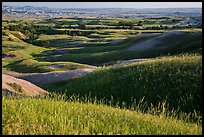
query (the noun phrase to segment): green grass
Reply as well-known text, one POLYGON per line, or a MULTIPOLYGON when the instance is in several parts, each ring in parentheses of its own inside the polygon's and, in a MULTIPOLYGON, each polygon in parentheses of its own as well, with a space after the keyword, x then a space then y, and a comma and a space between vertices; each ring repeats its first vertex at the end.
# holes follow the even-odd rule
POLYGON ((44 53, 39 55, 38 54, 39 60, 44 60, 52 62, 61 61, 68 61, 77 62, 85 64, 94 64, 94 65, 112 61, 124 59, 139 58, 143 54, 143 50, 142 52, 131 52, 124 50, 129 47, 133 44, 141 42, 150 38, 152 38, 152 36, 148 36, 148 37, 141 38, 133 37, 127 39, 120 43, 115 45, 113 44, 96 45, 92 46, 87 46, 75 48, 66 48, 61 56, 53 58, 49 58, 50 55, 44 55, 44 53))
POLYGON ((58 48, 60 47, 62 47, 60 48, 69 46, 72 44, 69 42, 78 41, 84 41, 91 40, 91 39, 84 36, 78 36, 62 35, 40 35, 38 39, 34 40, 32 43, 37 45, 40 46, 49 48, 54 47, 58 48), (45 43, 46 41, 46 45, 45 43))
POLYGON ((135 135, 190 135, 188 134, 197 135, 202 135, 202 129, 201 125, 193 124, 186 122, 162 115, 156 116, 149 114, 144 114, 140 112, 131 111, 126 109, 115 108, 101 104, 92 103, 88 102, 84 103, 74 100, 65 102, 64 100, 60 99, 54 99, 46 98, 36 99, 26 98, 10 99, 3 97, 2 100, 2 134, 5 135, 120 135, 124 134, 135 135))
POLYGON ((181 109, 178 111, 189 113, 195 110, 202 113, 201 104, 202 104, 201 95, 201 91, 202 86, 201 77, 202 60, 201 56, 193 55, 190 56, 186 55, 184 56, 166 57, 143 62, 135 63, 131 63, 128 65, 120 65, 116 67, 108 67, 102 68, 90 74, 74 79, 50 85, 44 86, 44 88, 51 92, 66 93, 67 97, 74 94, 82 97, 90 95, 92 97, 96 97, 100 99, 104 98, 110 100, 113 98, 115 104, 120 101, 120 106, 124 101, 126 104, 126 106, 132 106, 136 100, 137 102, 144 97, 143 103, 146 103, 147 106, 153 105, 157 106, 159 102, 166 100, 169 106, 169 109, 181 109))
POLYGON ((16 91, 22 93, 23 91, 22 87, 16 83, 9 83, 10 86, 16 91))
POLYGON ((85 64, 81 64, 72 62, 42 62, 44 61, 39 62, 35 60, 29 59, 24 59, 26 60, 22 60, 16 61, 12 63, 6 64, 4 70, 17 72, 24 73, 43 73, 48 72, 61 71, 65 71, 77 69, 84 68, 89 68, 89 66, 85 64), (51 67, 54 65, 62 65, 62 67, 56 68, 51 67))
MULTIPOLYGON (((17 40, 8 41, 7 39, 3 39, 2 44, 2 49, 3 53, 9 54, 8 53, 16 55, 16 57, 12 58, 6 58, 6 59, 2 61, 3 67, 2 69, 5 71, 12 71, 26 73, 33 73, 37 72, 39 73, 57 71, 65 71, 74 69, 85 68, 89 67, 88 65, 71 62, 55 62, 57 63, 52 62, 48 62, 44 60, 38 61, 36 54, 37 55, 38 55, 43 52, 51 50, 48 48, 42 47, 27 43, 19 39, 17 40), (55 65, 56 64, 64 64, 64 67, 54 69, 50 68, 51 65, 55 65)), ((58 37, 60 37, 58 35, 54 35, 53 38, 58 37)), ((10 34, 11 33, 19 33, 17 32, 6 32, 10 34)), ((45 36, 44 39, 46 38, 45 36)))
MULTIPOLYGON (((121 43, 114 44, 108 43, 110 44, 99 45, 99 44, 91 46, 76 47, 70 48, 64 48, 63 50, 63 54, 67 54, 84 53, 99 53, 112 51, 121 50, 128 48, 131 44, 136 43, 142 42, 142 41, 155 37, 153 36, 147 36, 143 38, 134 37, 130 37, 126 39, 124 39, 124 41, 119 42, 121 43)), ((56 53, 52 52, 52 55, 57 54, 59 53, 56 53)), ((64 57, 63 55, 62 57, 64 57)), ((43 58, 43 55, 42 56, 43 58)))
POLYGON ((60 61, 69 61, 87 64, 96 65, 101 65, 108 62, 120 60, 124 60, 138 58, 145 58, 161 56, 165 56, 169 54, 174 55, 182 53, 189 52, 202 48, 202 46, 201 33, 197 34, 194 34, 186 33, 182 35, 174 35, 166 37, 162 40, 162 43, 157 45, 156 47, 148 49, 141 51, 126 51, 125 49, 137 43, 138 42, 140 42, 147 38, 141 39, 134 39, 136 38, 126 40, 126 43, 119 44, 115 46, 109 46, 107 49, 104 45, 104 48, 98 47, 100 48, 92 48, 89 52, 86 47, 81 49, 75 50, 70 51, 69 54, 65 54, 61 56, 54 58, 48 58, 46 59, 46 56, 43 56, 43 59, 48 61, 55 61, 53 62, 60 61))
MULTIPOLYGON (((202 80, 201 76, 202 72, 202 44, 201 35, 176 35, 163 39, 162 43, 155 48, 142 51, 126 51, 131 45, 153 37, 135 38, 136 34, 145 32, 150 33, 160 32, 165 32, 170 30, 144 30, 116 29, 120 21, 128 23, 133 22, 136 28, 143 29, 146 27, 157 26, 161 24, 169 26, 182 19, 173 17, 168 20, 163 18, 161 19, 136 19, 108 18, 104 19, 88 18, 81 18, 87 24, 86 30, 74 29, 65 29, 64 27, 72 24, 73 28, 81 19, 79 18, 68 18, 54 19, 50 21, 45 19, 29 18, 20 19, 4 18, 4 20, 16 20, 16 23, 10 23, 2 22, 2 45, 3 53, 17 55, 13 58, 5 58, 2 62, 2 70, 25 73, 38 73, 58 71, 64 71, 81 68, 89 68, 87 64, 102 65, 109 62, 128 59, 167 56, 165 57, 153 58, 148 61, 137 63, 131 63, 127 65, 120 65, 112 67, 100 67, 94 72, 81 77, 72 79, 58 83, 42 86, 50 92, 59 93, 59 96, 40 98, 10 98, 2 97, 2 132, 4 135, 9 134, 21 135, 40 134, 60 134, 64 135, 71 134, 101 134, 105 135, 120 134, 143 135, 157 135, 166 134, 170 135, 181 134, 202 134, 202 99, 201 95, 202 87, 202 80), (25 22, 30 24, 50 26, 54 27, 51 31, 45 32, 36 39, 32 41, 23 41, 21 36, 18 31, 10 31, 5 29, 8 25, 12 25, 20 23, 25 22), (125 41, 115 45, 108 42, 120 39, 125 39, 125 41), (140 20, 146 21, 143 26, 136 26, 140 20), (55 28, 56 23, 61 23, 62 28, 55 28), (60 67, 54 69, 50 67, 54 65, 60 65, 60 67), (190 55, 176 55, 181 53, 190 53, 190 55), (61 53, 53 50, 65 50, 61 53), (69 35, 65 35, 65 30, 67 30, 69 35), (178 56, 169 57, 169 54, 178 56), (63 56, 52 57, 59 54, 63 56), (102 27, 99 29, 93 29, 96 27, 102 27), (173 18, 177 21, 172 22, 173 18)), ((202 29, 196 28, 182 30, 188 32, 202 32, 202 29)), ((13 88, 21 92, 21 87, 15 83, 9 83, 13 88)))

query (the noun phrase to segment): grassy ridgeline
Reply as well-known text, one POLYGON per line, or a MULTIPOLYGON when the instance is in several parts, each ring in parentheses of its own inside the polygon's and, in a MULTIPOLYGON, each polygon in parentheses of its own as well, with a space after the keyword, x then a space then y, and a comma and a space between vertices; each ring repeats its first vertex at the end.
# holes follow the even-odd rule
POLYGON ((100 100, 101 99, 113 100, 113 104, 125 102, 127 107, 131 106, 135 103, 138 104, 139 100, 143 98, 143 102, 146 106, 150 106, 152 104, 156 106, 165 100, 168 105, 169 109, 176 109, 180 108, 180 111, 185 112, 192 112, 195 110, 199 112, 202 112, 201 105, 202 99, 201 95, 202 79, 201 74, 202 60, 201 56, 189 56, 184 56, 170 57, 155 59, 149 61, 120 66, 107 68, 102 68, 95 72, 82 77, 50 85, 44 87, 49 91, 63 93, 65 93, 69 96, 74 94, 81 96, 88 96, 95 97, 100 100))
MULTIPOLYGON (((169 54, 174 55, 176 55, 182 53, 198 53, 202 54, 201 50, 202 48, 202 41, 201 37, 202 37, 201 33, 185 33, 181 35, 173 34, 172 34, 165 37, 161 40, 161 43, 154 47, 145 49, 146 50, 140 50, 132 51, 126 50, 127 48, 139 43, 150 38, 156 37, 158 36, 150 36, 142 38, 131 38, 120 44, 114 45, 112 45, 100 46, 96 44, 97 46, 93 48, 94 47, 89 47, 85 46, 84 48, 72 50, 66 50, 67 54, 63 54, 63 56, 59 56, 54 58, 46 58, 47 61, 55 62, 58 61, 69 61, 87 64, 92 65, 100 65, 100 66, 104 63, 120 60, 125 60, 139 58, 148 58, 152 57, 165 56, 169 54)), ((40 56, 44 57, 46 56, 42 55, 40 56)))
POLYGON ((85 103, 81 103, 77 101, 71 101, 65 102, 60 99, 51 99, 47 98, 35 99, 24 98, 14 99, 8 99, 4 97, 2 99, 2 131, 3 135, 13 135, 11 134, 20 135, 37 135, 41 134, 46 135, 50 134, 54 135, 83 134, 123 134, 142 135, 173 134, 202 134, 202 126, 194 124, 187 123, 183 121, 165 117, 161 115, 159 116, 154 116, 149 114, 145 114, 124 109, 114 108, 100 104, 85 103))

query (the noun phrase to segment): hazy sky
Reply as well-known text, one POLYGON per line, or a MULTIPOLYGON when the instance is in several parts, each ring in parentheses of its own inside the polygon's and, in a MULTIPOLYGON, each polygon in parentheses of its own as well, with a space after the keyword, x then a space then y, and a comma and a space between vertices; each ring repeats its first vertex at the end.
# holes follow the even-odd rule
POLYGON ((2 2, 2 5, 17 6, 28 6, 45 7, 64 8, 190 8, 188 7, 197 8, 202 8, 202 2, 2 2))

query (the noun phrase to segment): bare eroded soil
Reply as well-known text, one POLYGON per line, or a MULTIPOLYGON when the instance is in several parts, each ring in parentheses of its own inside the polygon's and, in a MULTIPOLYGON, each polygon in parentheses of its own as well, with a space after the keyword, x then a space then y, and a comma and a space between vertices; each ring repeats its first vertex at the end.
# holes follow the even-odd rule
POLYGON ((24 95, 29 96, 38 96, 44 94, 48 94, 48 92, 41 88, 40 88, 37 86, 33 84, 32 83, 25 80, 20 79, 4 74, 2 74, 2 93, 6 95, 11 93, 24 95), (19 85, 17 86, 13 86, 14 84, 15 82, 15 85, 19 85), (19 91, 18 89, 20 88, 21 90, 19 91))

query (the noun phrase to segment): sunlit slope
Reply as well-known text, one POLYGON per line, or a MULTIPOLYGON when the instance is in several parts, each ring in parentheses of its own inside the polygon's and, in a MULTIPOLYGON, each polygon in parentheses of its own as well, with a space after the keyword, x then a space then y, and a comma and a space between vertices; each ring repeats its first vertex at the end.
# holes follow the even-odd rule
POLYGON ((102 47, 104 48, 104 50, 100 49, 100 53, 99 50, 95 50, 95 53, 93 50, 84 52, 84 49, 77 49, 73 50, 66 54, 62 54, 62 56, 58 56, 54 58, 51 58, 44 56, 45 60, 50 61, 71 61, 80 63, 101 65, 101 64, 113 61, 140 58, 145 58, 170 55, 168 54, 174 55, 182 53, 201 53, 202 47, 202 33, 198 32, 185 32, 187 33, 181 32, 174 32, 167 32, 161 36, 157 36, 162 38, 157 39, 155 36, 151 39, 148 39, 146 43, 143 39, 143 41, 139 41, 138 39, 134 40, 133 41, 129 39, 124 42, 122 43, 124 44, 119 44, 110 50, 111 45, 106 51, 106 47, 102 47), (149 46, 153 44, 155 46, 149 46), (132 49, 130 47, 136 47, 132 49), (118 46, 122 46, 120 47, 118 49, 118 46), (131 50, 126 50, 129 49, 131 50), (139 50, 134 50, 137 49, 139 50))
POLYGON ((13 55, 13 57, 7 57, 2 60, 3 68, 4 71, 10 71, 26 73, 31 73, 35 72, 38 73, 56 71, 63 71, 75 69, 80 68, 85 68, 89 67, 88 65, 78 64, 80 63, 68 62, 48 62, 43 60, 39 61, 38 61, 36 56, 41 53, 45 51, 49 51, 50 49, 48 48, 36 46, 27 42, 23 41, 23 34, 17 31, 11 31, 5 30, 7 31, 3 31, 2 40, 2 53, 6 55, 13 55), (62 67, 55 68, 51 67, 54 65, 61 65, 62 67))
POLYGON ((46 86, 44 87, 49 91, 62 93, 66 93, 68 96, 73 94, 81 96, 87 96, 96 97, 99 99, 105 99, 109 100, 113 99, 115 103, 119 102, 121 105, 124 101, 128 107, 143 98, 143 103, 147 103, 146 105, 150 106, 152 104, 157 106, 159 102, 166 100, 170 108, 178 109, 183 112, 201 111, 201 105, 202 99, 201 95, 202 81, 202 57, 195 55, 186 55, 184 56, 179 56, 159 58, 154 59, 147 61, 136 63, 131 63, 127 65, 121 65, 116 67, 104 68, 99 69, 92 73, 82 77, 46 86))
POLYGON ((200 125, 192 124, 170 118, 166 118, 162 116, 154 116, 137 112, 130 111, 123 109, 114 108, 103 105, 99 105, 88 103, 79 103, 78 101, 72 102, 64 102, 63 100, 51 99, 28 99, 24 98, 20 99, 9 99, 3 98, 2 103, 2 131, 3 135, 7 134, 24 135, 35 135, 39 134, 48 135, 55 135, 60 134, 64 135, 101 134, 105 135, 118 134, 146 135, 169 134, 202 134, 202 128, 200 125))
POLYGON ((5 74, 2 74, 2 95, 6 96, 13 95, 31 96, 39 96, 44 94, 48 94, 48 92, 25 80, 20 79, 16 78, 13 77, 5 74))

